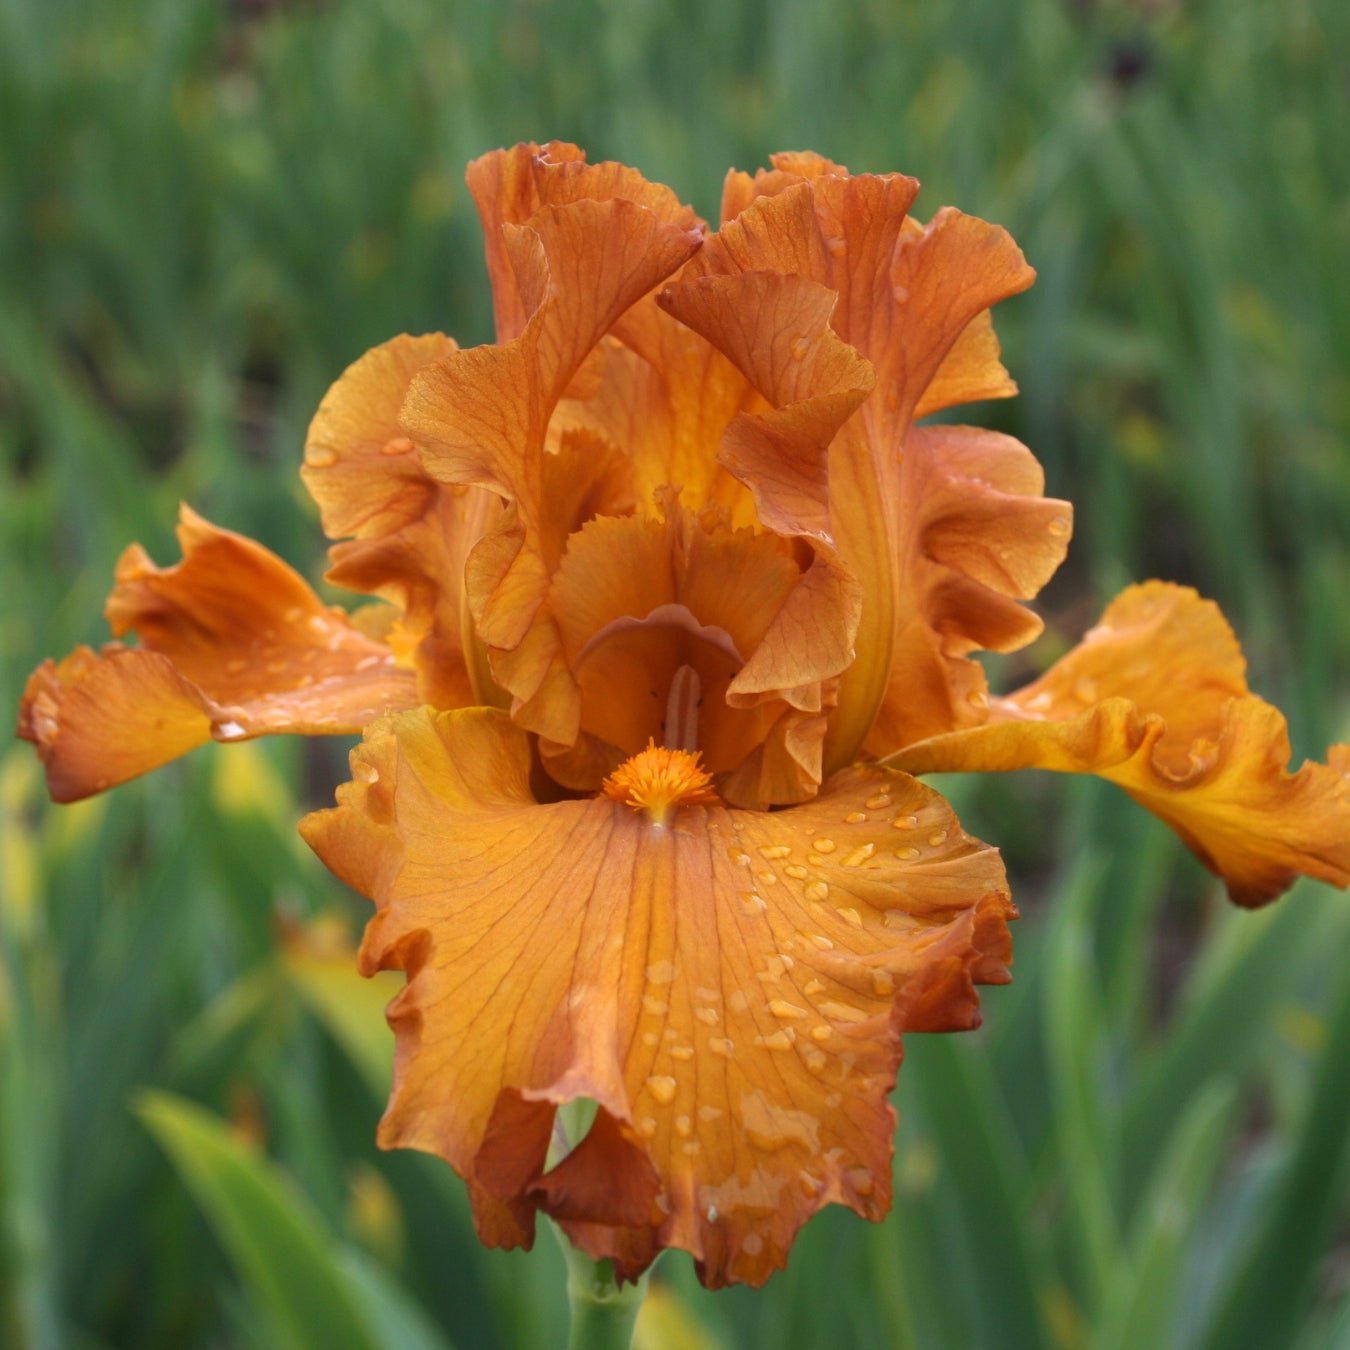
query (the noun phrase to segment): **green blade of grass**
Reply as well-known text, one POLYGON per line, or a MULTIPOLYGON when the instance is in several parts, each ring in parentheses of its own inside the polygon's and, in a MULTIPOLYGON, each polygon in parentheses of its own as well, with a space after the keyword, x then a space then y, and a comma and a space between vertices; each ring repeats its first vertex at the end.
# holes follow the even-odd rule
MULTIPOLYGON (((393 1322, 381 1327, 357 1292, 340 1250, 306 1200, 291 1188, 274 1166, 232 1138, 226 1125, 195 1104, 166 1093, 151 1091, 140 1095, 136 1111, 167 1153, 212 1226, 268 1324, 278 1350, 391 1350, 400 1343, 379 1332, 392 1330, 393 1322)), ((384 1288, 378 1281, 372 1286, 379 1294, 384 1288)))

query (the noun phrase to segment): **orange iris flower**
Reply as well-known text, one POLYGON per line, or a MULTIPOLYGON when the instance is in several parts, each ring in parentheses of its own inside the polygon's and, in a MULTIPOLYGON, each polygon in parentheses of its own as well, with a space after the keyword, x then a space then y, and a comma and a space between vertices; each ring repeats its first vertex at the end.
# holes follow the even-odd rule
POLYGON ((633 1279, 667 1246, 690 1251, 706 1284, 765 1281, 810 1215, 832 1201, 877 1220, 891 1203, 892 1090, 906 1032, 968 1029, 980 1020, 975 985, 1007 981, 1013 908, 998 852, 964 833, 946 802, 911 774, 1038 767, 1107 777, 1173 826, 1240 904, 1266 902, 1302 872, 1342 886, 1350 880, 1349 751, 1291 773, 1284 718, 1247 689, 1241 652, 1219 611, 1187 589, 1155 581, 1126 590, 1079 646, 1023 690, 992 698, 973 651, 1020 649, 1043 628, 1026 606, 1065 556, 1072 509, 1045 496, 1037 460, 1009 435, 919 419, 952 406, 1016 392, 1000 360, 989 307, 1030 285, 1034 274, 1005 230, 947 208, 923 226, 908 214, 919 185, 903 175, 856 175, 814 154, 777 155, 772 171, 729 174, 716 233, 660 185, 556 143, 487 154, 467 174, 485 228, 499 342, 465 351, 441 335, 395 338, 351 365, 324 399, 309 432, 303 475, 333 539, 331 582, 390 602, 346 616, 325 606, 299 576, 262 547, 183 511, 181 564, 160 570, 135 546, 122 557, 107 612, 115 633, 140 639, 41 666, 26 689, 19 732, 37 744, 58 800, 100 791, 203 743, 280 732, 365 732, 335 807, 305 819, 302 834, 336 874, 376 902, 359 963, 409 974, 388 1015, 397 1035, 395 1084, 379 1141, 439 1153, 466 1179, 485 1242, 528 1246, 541 1209, 581 1248, 633 1279), (549 1166, 557 1107, 583 1097, 599 1106, 588 1133, 549 1166))

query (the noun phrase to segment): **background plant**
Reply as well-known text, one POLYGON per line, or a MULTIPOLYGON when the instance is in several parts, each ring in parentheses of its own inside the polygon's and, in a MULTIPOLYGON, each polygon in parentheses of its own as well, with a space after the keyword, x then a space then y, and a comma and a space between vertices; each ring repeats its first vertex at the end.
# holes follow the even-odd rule
MULTIPOLYGON (((11 708, 37 659, 107 635, 98 613, 118 550, 134 536, 167 562, 177 499, 266 542, 315 578, 323 566, 316 523, 296 476, 305 423, 330 380, 365 348, 402 329, 490 337, 489 291, 462 165, 496 144, 556 135, 635 164, 714 216, 722 171, 807 145, 861 170, 904 169, 924 180, 921 215, 948 201, 1009 226, 1041 274, 1036 288, 1000 309, 1000 333, 1023 396, 974 418, 1023 437, 1079 512, 1071 562, 1044 598, 1051 636, 1018 669, 1070 641, 1121 583, 1154 574, 1192 583, 1221 602, 1245 639, 1255 688, 1287 709, 1298 755, 1350 735, 1350 10, 1337 0, 1025 0, 681 0, 225 4, 220 0, 0 0, 0 702, 11 708)), ((480 1249, 455 1179, 434 1160, 373 1149, 390 1048, 378 1010, 390 991, 353 975, 344 942, 364 915, 293 837, 300 810, 329 800, 342 748, 288 742, 215 750, 78 808, 48 809, 29 746, 0 756, 0 1343, 22 1347, 546 1347, 562 1343, 562 1262, 545 1240, 529 1258, 480 1249)), ((1345 1153, 1350 1135, 1350 903, 1310 883, 1261 914, 1235 914, 1164 829, 1102 784, 1019 777, 943 785, 972 831, 1003 841, 1021 907, 1015 985, 985 993, 988 1027, 976 1036, 911 1038, 898 1092, 897 1211, 880 1227, 834 1212, 815 1219, 767 1290, 706 1295, 678 1256, 665 1259, 643 1336, 648 1346, 1306 1350, 1350 1347, 1345 1153)))

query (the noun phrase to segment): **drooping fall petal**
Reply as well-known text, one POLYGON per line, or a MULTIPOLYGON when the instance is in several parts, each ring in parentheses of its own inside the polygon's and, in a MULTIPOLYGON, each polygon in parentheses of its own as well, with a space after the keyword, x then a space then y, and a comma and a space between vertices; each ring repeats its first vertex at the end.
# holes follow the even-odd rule
POLYGON ((256 542, 215 527, 184 506, 178 532, 185 559, 162 570, 135 544, 121 558, 106 612, 115 635, 137 632, 140 647, 107 646, 100 655, 83 647, 60 663, 46 662, 30 678, 20 710, 19 734, 39 746, 54 798, 69 801, 102 790, 165 763, 210 738, 233 740, 280 732, 319 734, 356 732, 378 716, 417 704, 413 673, 396 668, 391 651, 324 604, 299 574, 256 542))
POLYGON ((529 1243, 536 1208, 556 1216, 576 1243, 632 1279, 667 1245, 690 1250, 706 1283, 761 1282, 784 1261, 798 1227, 831 1201, 879 1218, 890 1202, 891 1090, 905 1030, 961 1029, 979 1020, 973 983, 1005 980, 1010 906, 998 854, 964 835, 942 798, 905 776, 870 767, 840 774, 813 803, 780 813, 744 812, 706 803, 706 774, 668 780, 694 757, 661 751, 650 773, 634 760, 617 799, 536 804, 530 794, 528 740, 505 716, 481 710, 439 714, 424 710, 380 722, 353 755, 353 782, 339 790, 339 806, 306 819, 303 834, 332 869, 378 905, 361 950, 364 969, 405 968, 410 983, 389 1010, 398 1041, 395 1091, 379 1135, 384 1146, 413 1146, 443 1155, 468 1179, 483 1238, 500 1244, 529 1243), (551 1172, 545 1160, 556 1105, 582 1096, 600 1105, 592 1132, 551 1172))
POLYGON ((1288 769, 1291 752, 1285 719, 1276 709, 1248 691, 1242 652, 1217 607, 1187 588, 1154 581, 1129 588, 1113 602, 1084 641, 1031 684, 994 704, 989 724, 915 743, 892 756, 889 762, 910 772, 989 771, 1032 768, 1095 774, 1116 783, 1178 832, 1204 864, 1224 880, 1234 901, 1257 906, 1279 895, 1302 873, 1342 886, 1350 882, 1350 751, 1333 746, 1330 765, 1308 762, 1291 774, 1288 769))

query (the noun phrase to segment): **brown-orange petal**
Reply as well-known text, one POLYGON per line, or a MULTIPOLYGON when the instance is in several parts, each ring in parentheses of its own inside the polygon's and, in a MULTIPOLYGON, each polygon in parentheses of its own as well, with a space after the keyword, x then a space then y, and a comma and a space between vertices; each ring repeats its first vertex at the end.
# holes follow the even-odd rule
POLYGON ((1234 901, 1254 907, 1276 897, 1301 873, 1344 887, 1350 880, 1350 785, 1347 747, 1333 747, 1328 765, 1309 762, 1289 773, 1290 747, 1284 716, 1247 690, 1242 652, 1217 607, 1183 587, 1155 581, 1127 588, 1080 644, 1033 683, 994 704, 990 722, 983 726, 931 738, 900 751, 888 761, 911 772, 1008 770, 1029 767, 1098 775, 1114 782, 1174 828, 1205 865, 1221 877, 1234 901))
POLYGON ((505 716, 480 709, 438 714, 424 708, 369 728, 336 808, 306 818, 301 831, 330 868, 377 903, 362 949, 363 969, 404 968, 410 981, 388 1011, 397 1036, 396 1082, 380 1142, 440 1153, 467 1179, 485 1241, 529 1242, 534 1208, 555 1215, 576 1243, 632 1279, 666 1246, 691 1251, 705 1284, 760 1283, 782 1264, 801 1224, 827 1202, 879 1219, 889 1205, 893 1111, 888 1102, 906 1030, 963 1029, 979 1021, 974 983, 1005 980, 1011 906, 998 853, 964 835, 944 800, 906 776, 875 767, 846 771, 810 804, 775 813, 735 811, 706 801, 656 813, 607 798, 537 805, 529 793, 529 741, 505 716), (546 1158, 556 1105, 583 1097, 600 1105, 593 1130, 551 1171, 546 1158))
POLYGON ((88 795, 162 764, 211 737, 228 741, 275 733, 334 734, 355 732, 384 713, 417 705, 413 672, 396 667, 390 647, 362 633, 345 615, 324 605, 300 575, 258 543, 214 526, 184 506, 178 532, 185 558, 173 567, 158 569, 139 546, 133 545, 122 556, 105 611, 116 636, 134 631, 141 641, 138 649, 112 644, 99 655, 84 647, 60 663, 47 662, 30 678, 20 715, 20 733, 36 743, 46 763, 52 792, 64 801, 88 795))
POLYGON ((403 610, 399 629, 418 674, 421 698, 434 706, 451 707, 486 701, 487 690, 475 694, 469 672, 461 616, 465 556, 482 528, 488 502, 481 490, 443 485, 430 476, 421 461, 418 445, 399 427, 399 414, 410 383, 418 372, 458 349, 453 340, 436 333, 414 337, 402 334, 368 351, 348 368, 326 394, 308 429, 302 479, 319 505, 324 531, 331 539, 351 539, 330 549, 329 580, 345 588, 383 597, 403 610))

